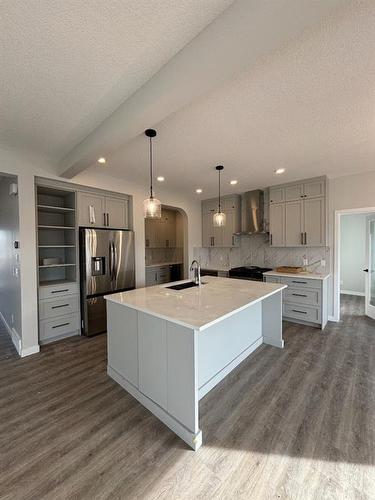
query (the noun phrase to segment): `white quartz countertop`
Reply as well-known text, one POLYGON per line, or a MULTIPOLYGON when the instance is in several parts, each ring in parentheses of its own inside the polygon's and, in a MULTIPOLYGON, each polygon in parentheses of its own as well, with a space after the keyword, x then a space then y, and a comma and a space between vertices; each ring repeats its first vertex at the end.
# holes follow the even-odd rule
POLYGON ((202 265, 201 268, 203 270, 216 271, 225 272, 229 272, 230 268, 231 269, 233 268, 230 266, 221 265, 217 266, 206 266, 202 265))
POLYGON ((329 278, 330 274, 308 273, 310 272, 290 273, 286 273, 274 271, 269 271, 262 274, 265 275, 282 277, 303 278, 323 280, 324 280, 329 278))
MULTIPOLYGON (((109 295, 104 298, 109 301, 120 304, 193 329, 200 331, 284 289, 287 285, 205 276, 202 280, 202 286, 177 291, 165 288, 171 284, 153 286, 109 295)), ((185 280, 175 283, 181 283, 189 280, 185 280)))
POLYGON ((149 264, 145 265, 146 268, 159 267, 173 265, 178 265, 183 263, 180 261, 171 261, 169 262, 164 262, 149 264))

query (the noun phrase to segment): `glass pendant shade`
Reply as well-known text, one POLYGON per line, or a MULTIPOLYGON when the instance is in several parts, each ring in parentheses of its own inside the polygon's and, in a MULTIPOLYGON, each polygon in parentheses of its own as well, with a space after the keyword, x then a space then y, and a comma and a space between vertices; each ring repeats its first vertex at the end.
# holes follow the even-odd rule
POLYGON ((153 158, 152 139, 157 135, 156 130, 152 129, 146 129, 145 134, 149 139, 149 144, 150 166, 150 196, 144 200, 143 205, 144 218, 149 219, 161 219, 161 202, 153 196, 153 158))
POLYGON ((216 227, 220 227, 225 226, 226 221, 226 217, 225 213, 221 212, 216 212, 213 217, 213 225, 216 227))
POLYGON ((161 217, 161 202, 157 199, 153 197, 148 197, 150 198, 145 199, 143 203, 144 217, 145 218, 156 219, 160 219, 161 217))

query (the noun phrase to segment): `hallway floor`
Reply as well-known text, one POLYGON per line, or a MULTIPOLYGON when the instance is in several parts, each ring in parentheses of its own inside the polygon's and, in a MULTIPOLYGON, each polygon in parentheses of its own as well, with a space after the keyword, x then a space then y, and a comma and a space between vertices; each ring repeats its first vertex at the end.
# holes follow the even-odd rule
POLYGON ((31 499, 198 499, 318 499, 375 499, 375 322, 363 316, 363 305, 360 298, 343 296, 343 315, 341 323, 330 323, 324 331, 289 323, 285 324, 285 350, 263 345, 203 399, 200 406, 203 447, 194 453, 166 427, 106 375, 106 337, 72 338, 44 347, 40 354, 21 359, 14 356, 0 356, 0 498, 12 500, 31 499))

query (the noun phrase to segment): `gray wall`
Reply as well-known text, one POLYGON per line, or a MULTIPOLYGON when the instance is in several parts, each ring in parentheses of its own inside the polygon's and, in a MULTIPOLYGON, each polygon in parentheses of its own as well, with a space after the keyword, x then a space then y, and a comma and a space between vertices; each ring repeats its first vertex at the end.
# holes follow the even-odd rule
MULTIPOLYGON (((13 182, 17 183, 17 177, 10 177, 0 176, 0 311, 7 324, 10 329, 14 329, 20 338, 22 337, 21 316, 21 288, 19 272, 20 263, 17 259, 18 251, 14 249, 13 242, 19 239, 19 219, 18 196, 9 196, 9 185, 13 182), (14 274, 14 269, 18 269, 18 275, 14 274)), ((34 205, 33 200, 30 200, 30 209, 34 211, 34 205)))
POLYGON ((365 294, 365 274, 362 270, 366 267, 366 214, 357 214, 355 215, 344 215, 341 217, 340 260, 340 289, 344 292, 352 292, 361 294, 365 294))

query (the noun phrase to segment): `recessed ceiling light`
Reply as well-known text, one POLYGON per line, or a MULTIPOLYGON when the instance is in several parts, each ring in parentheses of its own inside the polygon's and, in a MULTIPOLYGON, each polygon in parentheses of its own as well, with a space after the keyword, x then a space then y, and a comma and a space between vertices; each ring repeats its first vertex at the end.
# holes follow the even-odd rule
POLYGON ((202 193, 202 189, 201 188, 197 188, 199 189, 196 189, 196 193, 201 194, 202 193))
POLYGON ((231 185, 235 185, 239 182, 236 180, 231 180, 230 183, 231 185))
POLYGON ((102 157, 101 157, 97 159, 98 163, 103 164, 107 163, 106 162, 106 158, 102 157))
POLYGON ((277 168, 279 169, 275 170, 275 174, 282 174, 284 173, 286 169, 284 168, 277 168))
POLYGON ((166 179, 162 176, 158 176, 157 179, 157 181, 162 182, 166 179))

